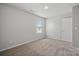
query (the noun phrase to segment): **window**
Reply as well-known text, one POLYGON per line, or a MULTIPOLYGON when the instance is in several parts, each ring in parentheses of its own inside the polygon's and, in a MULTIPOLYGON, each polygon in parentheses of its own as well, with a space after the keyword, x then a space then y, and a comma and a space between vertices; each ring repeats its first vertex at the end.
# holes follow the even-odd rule
POLYGON ((43 21, 41 20, 39 21, 37 21, 36 28, 36 32, 39 33, 43 33, 43 21))

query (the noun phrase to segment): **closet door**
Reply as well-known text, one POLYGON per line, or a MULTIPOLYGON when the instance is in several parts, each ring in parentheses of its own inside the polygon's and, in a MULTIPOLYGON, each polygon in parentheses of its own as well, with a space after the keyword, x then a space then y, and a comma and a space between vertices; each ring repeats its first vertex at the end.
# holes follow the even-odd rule
POLYGON ((62 21, 62 34, 61 38, 62 40, 72 42, 72 18, 64 18, 62 21))

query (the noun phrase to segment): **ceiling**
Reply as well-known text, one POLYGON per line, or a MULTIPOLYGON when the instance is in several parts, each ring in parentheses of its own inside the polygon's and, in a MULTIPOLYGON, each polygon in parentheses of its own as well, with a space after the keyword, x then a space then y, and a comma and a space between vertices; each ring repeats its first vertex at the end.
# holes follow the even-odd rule
POLYGON ((8 4, 11 5, 24 10, 37 15, 43 17, 47 18, 56 16, 67 15, 69 14, 69 16, 72 15, 72 7, 77 4, 73 3, 11 3, 13 4, 8 4), (46 6, 49 8, 47 9, 43 8, 46 6))

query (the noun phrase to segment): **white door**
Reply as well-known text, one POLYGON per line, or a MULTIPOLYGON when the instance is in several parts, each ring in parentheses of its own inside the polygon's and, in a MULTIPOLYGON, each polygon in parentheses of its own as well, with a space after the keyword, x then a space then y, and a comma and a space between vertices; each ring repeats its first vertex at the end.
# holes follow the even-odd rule
POLYGON ((62 21, 62 40, 72 42, 72 18, 64 18, 62 21))

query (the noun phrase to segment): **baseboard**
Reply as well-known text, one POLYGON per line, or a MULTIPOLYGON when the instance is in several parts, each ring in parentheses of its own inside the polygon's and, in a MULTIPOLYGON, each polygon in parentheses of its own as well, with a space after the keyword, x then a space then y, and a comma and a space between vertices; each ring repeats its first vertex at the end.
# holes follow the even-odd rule
MULTIPOLYGON (((72 43, 73 42, 63 40, 57 39, 53 39, 55 40, 64 41, 64 42, 68 42, 72 43)), ((54 38, 46 38, 48 39, 52 39, 54 38)))
MULTIPOLYGON (((36 40, 40 40, 39 39, 36 39, 29 41, 19 44, 18 44, 14 46, 9 47, 4 49, 1 49, 0 52, 13 48, 20 46, 24 44, 26 44, 36 40)), ((43 39, 42 37, 41 39, 43 39)))
POLYGON ((51 39, 58 40, 55 38, 51 38, 47 37, 47 39, 51 39))

